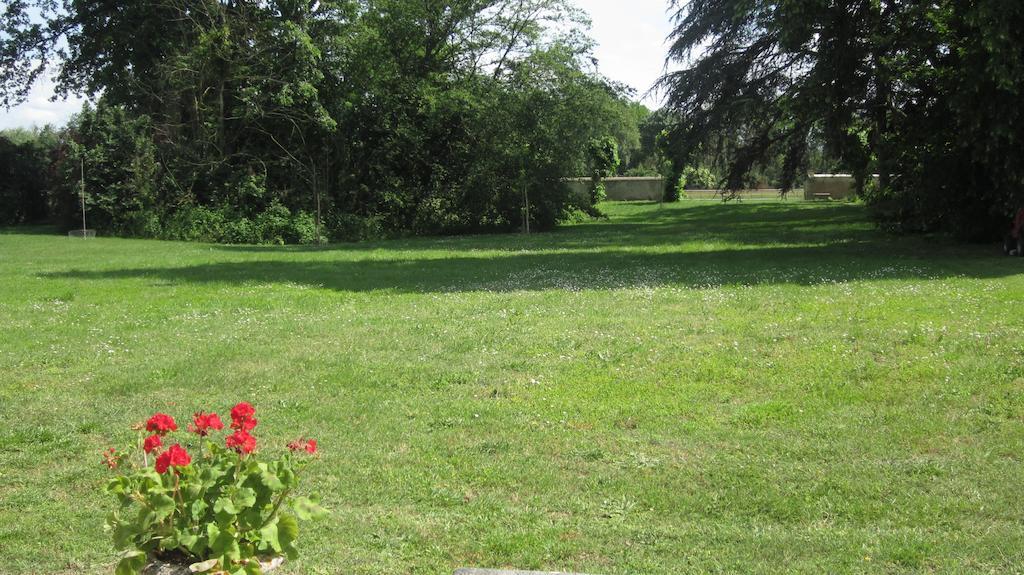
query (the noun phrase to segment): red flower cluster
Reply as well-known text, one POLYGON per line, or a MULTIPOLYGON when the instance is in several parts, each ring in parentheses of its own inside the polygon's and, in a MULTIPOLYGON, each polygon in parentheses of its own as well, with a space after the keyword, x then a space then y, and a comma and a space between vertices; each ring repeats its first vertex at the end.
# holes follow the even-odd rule
POLYGON ((216 413, 205 413, 201 411, 193 415, 193 422, 188 425, 188 430, 201 436, 206 436, 210 430, 222 430, 224 425, 216 413))
POLYGON ((161 413, 155 413, 146 423, 146 430, 160 435, 164 435, 172 431, 176 431, 178 428, 174 420, 171 416, 161 413))
POLYGON ((143 449, 146 453, 151 453, 156 450, 162 446, 162 440, 160 435, 155 434, 148 437, 144 440, 143 449))
POLYGON ((252 453, 256 447, 256 439, 249 433, 257 424, 257 420, 253 417, 255 413, 254 407, 249 402, 240 402, 233 407, 231 411, 231 428, 237 431, 226 438, 226 446, 234 450, 239 453, 246 454, 252 453))
MULTIPOLYGON (((253 453, 257 446, 257 439, 249 432, 256 427, 255 409, 249 402, 240 402, 231 409, 231 428, 233 432, 225 438, 226 447, 244 455, 253 453)), ((172 416, 162 413, 156 413, 146 421, 144 427, 150 434, 143 440, 142 449, 147 454, 156 453, 165 446, 166 435, 179 429, 172 416)), ((191 464, 191 455, 179 444, 175 443, 157 456, 155 460, 155 467, 158 473, 164 474, 171 468, 185 467, 191 464)), ((213 430, 223 430, 225 425, 217 414, 200 411, 193 415, 187 430, 204 438, 213 430)), ((316 454, 318 449, 317 440, 303 437, 288 443, 287 447, 294 452, 304 451, 310 454, 316 454)), ((124 456, 111 448, 103 453, 103 461, 110 468, 118 467, 124 456)), ((134 429, 142 429, 143 425, 139 424, 134 429)))
POLYGON ((317 450, 317 441, 314 439, 310 439, 300 438, 300 439, 291 441, 287 445, 288 449, 295 451, 303 450, 311 454, 315 454, 317 450))
POLYGON ((174 444, 167 450, 158 456, 156 460, 155 467, 156 471, 161 474, 165 473, 169 467, 183 467, 188 466, 191 462, 191 458, 185 449, 178 444, 174 444))
POLYGON ((226 438, 226 446, 240 453, 248 454, 253 452, 256 447, 256 439, 246 431, 240 429, 226 438))
POLYGON ((257 424, 257 420, 253 418, 255 411, 254 407, 247 402, 240 402, 233 407, 231 411, 232 422, 231 427, 234 429, 247 432, 252 430, 257 424))

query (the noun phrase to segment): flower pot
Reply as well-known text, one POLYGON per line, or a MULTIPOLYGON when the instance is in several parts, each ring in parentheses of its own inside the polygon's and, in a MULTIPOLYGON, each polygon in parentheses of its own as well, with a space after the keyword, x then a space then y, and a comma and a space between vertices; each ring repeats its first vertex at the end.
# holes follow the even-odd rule
MULTIPOLYGON (((189 564, 164 562, 154 558, 143 570, 143 575, 195 575, 195 573, 203 573, 203 571, 192 571, 189 564)), ((265 573, 272 571, 279 567, 284 561, 284 557, 267 557, 260 559, 261 570, 265 573)))

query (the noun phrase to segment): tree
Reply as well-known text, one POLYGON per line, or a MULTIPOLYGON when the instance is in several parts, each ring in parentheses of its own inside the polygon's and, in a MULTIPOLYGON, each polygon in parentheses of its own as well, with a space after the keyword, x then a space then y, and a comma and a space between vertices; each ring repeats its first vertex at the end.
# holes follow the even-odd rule
POLYGON ((143 116, 131 118, 124 109, 101 103, 96 109, 88 106, 72 119, 68 131, 69 142, 62 149, 56 166, 63 183, 56 191, 54 199, 56 213, 68 228, 80 227, 81 223, 82 174, 84 173, 85 202, 91 228, 103 229, 126 235, 152 235, 159 224, 154 220, 154 208, 157 202, 157 179, 158 169, 155 150, 150 138, 148 117, 143 116))
POLYGON ((676 6, 676 23, 670 57, 685 64, 685 69, 665 75, 658 84, 667 91, 669 108, 681 118, 667 136, 675 164, 686 165, 715 134, 730 134, 725 185, 738 190, 749 172, 776 157, 781 157, 781 185, 788 190, 807 163, 808 142, 813 138, 824 143, 823 153, 853 172, 862 191, 868 174, 878 172, 882 191, 869 198, 880 214, 907 229, 946 229, 964 236, 976 236, 1021 199, 1023 161, 1018 151, 1024 140, 1024 123, 1015 103, 1024 90, 1024 65, 1020 56, 1024 7, 999 0, 945 0, 931 4, 888 1, 812 2, 697 0, 676 6))
POLYGON ((588 150, 590 165, 591 180, 590 193, 590 206, 595 207, 607 197, 603 179, 614 175, 620 163, 617 140, 609 135, 601 138, 596 138, 589 141, 588 150))

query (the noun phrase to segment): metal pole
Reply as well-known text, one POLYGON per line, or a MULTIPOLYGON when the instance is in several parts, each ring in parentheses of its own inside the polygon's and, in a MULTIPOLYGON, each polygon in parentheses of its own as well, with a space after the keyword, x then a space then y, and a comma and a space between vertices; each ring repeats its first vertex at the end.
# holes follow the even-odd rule
POLYGON ((314 168, 313 179, 313 184, 315 196, 315 205, 316 209, 315 224, 315 231, 316 237, 315 241, 316 245, 321 245, 321 235, 320 231, 321 225, 321 210, 319 180, 318 182, 316 170, 314 168))
POLYGON ((80 158, 80 173, 81 181, 80 194, 82 214, 82 236, 84 240, 86 237, 86 213, 85 192, 84 169, 84 153, 80 158))
POLYGON ((523 188, 524 206, 525 234, 530 234, 529 211, 529 205, 527 185, 524 180, 523 188))

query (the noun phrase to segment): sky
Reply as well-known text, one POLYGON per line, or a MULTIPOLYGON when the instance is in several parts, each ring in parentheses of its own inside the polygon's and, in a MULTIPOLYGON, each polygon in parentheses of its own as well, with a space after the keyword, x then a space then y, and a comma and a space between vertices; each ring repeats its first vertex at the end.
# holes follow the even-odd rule
MULTIPOLYGON (((591 34, 597 44, 595 52, 600 72, 610 79, 628 84, 637 91, 636 97, 652 108, 658 107, 659 100, 655 95, 644 96, 663 71, 668 46, 665 40, 671 30, 670 19, 667 12, 668 0, 575 0, 578 6, 590 13, 592 22, 591 34)), ((53 96, 53 82, 48 78, 37 83, 24 103, 9 110, 0 109, 0 128, 40 126, 47 124, 62 125, 81 107, 82 100, 76 99, 50 101, 53 96)))
POLYGON ((657 79, 663 74, 668 46, 666 39, 671 31, 671 20, 668 11, 669 0, 575 0, 576 5, 590 13, 592 22, 591 35, 597 43, 595 54, 600 72, 610 79, 625 83, 637 90, 637 97, 649 107, 659 107, 660 99, 653 95, 643 98, 657 79))

